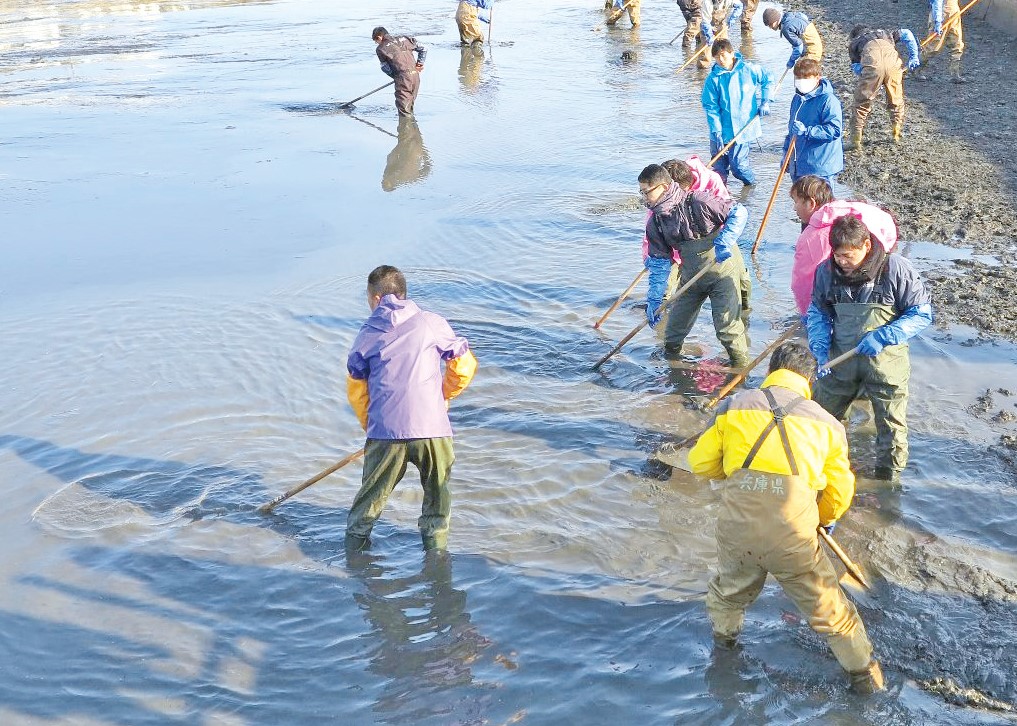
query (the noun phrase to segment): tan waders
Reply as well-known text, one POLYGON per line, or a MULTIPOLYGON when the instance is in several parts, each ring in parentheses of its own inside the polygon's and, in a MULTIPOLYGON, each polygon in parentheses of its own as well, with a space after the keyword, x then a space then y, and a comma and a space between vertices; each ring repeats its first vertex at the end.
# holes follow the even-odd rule
POLYGON ((412 116, 414 107, 415 100, 419 91, 420 81, 420 75, 417 69, 398 73, 395 77, 394 81, 395 104, 399 114, 402 116, 412 116))
POLYGON ((448 481, 454 457, 452 437, 437 438, 397 440, 368 439, 365 447, 364 470, 362 483, 349 512, 346 533, 347 540, 366 540, 393 490, 406 473, 408 463, 413 463, 418 469, 424 494, 421 514, 418 525, 425 547, 446 548, 451 502, 448 481))
POLYGON ((821 37, 818 32, 814 23, 810 22, 806 27, 802 36, 802 40, 805 47, 805 51, 802 55, 803 58, 810 58, 821 63, 823 59, 823 52, 824 48, 821 37))
POLYGON ((605 0, 605 13, 608 15, 605 21, 607 25, 615 25, 623 16, 627 11, 632 27, 637 27, 640 23, 640 4, 641 0, 626 0, 627 7, 623 10, 614 7, 613 0, 605 0))
POLYGON ((893 43, 889 39, 879 38, 866 43, 862 49, 861 58, 862 72, 854 93, 854 112, 851 124, 850 142, 845 146, 845 150, 861 149, 863 134, 867 119, 871 111, 872 102, 881 87, 886 91, 887 106, 893 127, 895 140, 899 140, 904 119, 903 68, 900 57, 893 43))
POLYGON ((691 46, 696 41, 700 34, 700 29, 702 18, 702 10, 700 0, 678 0, 677 4, 682 14, 686 24, 683 34, 683 46, 691 46))
POLYGON ((665 331, 665 355, 671 358, 679 357, 683 342, 690 332, 705 301, 709 298, 716 335, 730 356, 732 367, 744 367, 749 361, 745 327, 741 318, 742 304, 741 283, 745 267, 741 253, 736 245, 732 245, 732 257, 720 264, 715 264, 714 235, 697 240, 680 243, 681 281, 683 285, 706 265, 713 264, 713 268, 705 274, 674 303, 670 310, 665 331))
POLYGON ((462 45, 468 45, 474 42, 483 42, 484 38, 484 34, 479 21, 479 10, 476 6, 464 1, 460 1, 456 13, 455 17, 459 32, 462 45))
POLYGON ((741 469, 722 481, 721 506, 717 526, 719 570, 709 584, 706 602, 716 641, 721 644, 732 644, 743 627, 745 610, 761 592, 768 573, 772 574, 815 631, 825 637, 839 663, 848 672, 853 688, 863 693, 882 689, 882 674, 872 656, 872 647, 858 612, 841 590, 835 569, 818 542, 819 514, 815 490, 800 476, 783 421, 804 398, 799 397, 779 408, 772 394, 764 388, 775 418, 761 433, 741 469), (781 439, 792 473, 787 476, 748 469, 763 443, 775 428, 781 439))
POLYGON ((752 21, 757 10, 759 2, 759 0, 744 0, 743 5, 744 6, 743 13, 740 20, 741 30, 743 34, 752 32, 752 21))
MULTIPOLYGON (((949 45, 951 50, 950 54, 949 73, 951 80, 958 82, 963 82, 961 67, 961 61, 965 47, 963 36, 962 19, 958 19, 946 27, 942 35, 926 49, 923 49, 922 58, 922 63, 924 67, 931 58, 939 54, 943 49, 945 45, 949 45)), ((955 15, 960 11, 958 0, 945 0, 943 8, 944 14, 943 26, 955 15)), ((934 33, 934 23, 930 12, 928 27, 929 34, 934 33)), ((920 80, 928 80, 928 75, 924 75, 920 80)))
MULTIPOLYGON (((837 419, 843 419, 851 402, 863 397, 872 404, 876 428, 876 471, 878 479, 896 479, 905 468, 908 458, 908 445, 906 415, 910 369, 908 344, 886 346, 876 357, 856 355, 832 369, 830 374, 818 380, 814 388, 814 400, 837 419)), ((835 319, 830 357, 834 357, 855 347, 864 334, 895 319, 893 309, 888 306, 869 303, 834 303, 835 319)))

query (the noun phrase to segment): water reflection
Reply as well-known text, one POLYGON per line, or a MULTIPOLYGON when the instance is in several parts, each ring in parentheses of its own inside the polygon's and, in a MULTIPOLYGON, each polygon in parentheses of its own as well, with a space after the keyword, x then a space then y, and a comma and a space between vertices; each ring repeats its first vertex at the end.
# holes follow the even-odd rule
POLYGON ((421 132, 415 118, 402 117, 399 122, 397 144, 388 155, 381 183, 383 190, 390 192, 401 186, 413 184, 426 178, 431 173, 432 165, 429 153, 424 145, 421 132))
POLYGON ((484 696, 469 696, 464 704, 462 697, 449 701, 429 697, 451 688, 474 684, 472 665, 491 643, 471 622, 466 592, 453 586, 452 557, 447 551, 429 550, 424 552, 421 572, 410 574, 369 552, 348 548, 346 553, 348 570, 364 587, 353 597, 373 631, 364 638, 371 644, 365 654, 371 660, 367 670, 387 680, 373 707, 380 721, 387 723, 416 723, 429 718, 454 716, 452 712, 462 709, 472 713, 484 711, 484 696))
POLYGON ((461 56, 458 74, 464 92, 471 95, 476 94, 480 87, 481 81, 481 72, 484 61, 484 50, 482 45, 476 43, 469 46, 465 46, 460 49, 461 56))

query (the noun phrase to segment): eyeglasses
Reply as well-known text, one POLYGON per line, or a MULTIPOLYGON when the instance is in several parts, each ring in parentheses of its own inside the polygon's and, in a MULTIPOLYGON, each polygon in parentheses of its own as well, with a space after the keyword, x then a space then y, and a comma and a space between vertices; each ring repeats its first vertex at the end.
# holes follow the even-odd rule
POLYGON ((648 198, 651 192, 656 189, 666 185, 659 184, 647 189, 640 189, 639 194, 644 198, 648 198))

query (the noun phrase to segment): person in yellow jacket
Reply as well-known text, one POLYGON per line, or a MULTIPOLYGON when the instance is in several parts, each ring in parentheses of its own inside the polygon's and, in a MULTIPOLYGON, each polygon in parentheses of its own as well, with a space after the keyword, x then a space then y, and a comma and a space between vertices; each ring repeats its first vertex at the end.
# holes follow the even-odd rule
POLYGON ((449 402, 469 386, 478 365, 466 339, 456 335, 443 317, 420 309, 407 295, 405 275, 393 266, 381 265, 368 276, 367 299, 372 312, 358 334, 347 359, 347 397, 367 435, 362 485, 355 498, 348 516, 346 534, 347 546, 362 549, 392 490, 404 476, 409 462, 417 466, 424 495, 419 527, 425 548, 446 548, 451 502, 448 482, 454 458, 451 425, 447 413, 449 402))
POLYGON ((821 526, 830 532, 849 507, 854 493, 854 477, 849 467, 845 427, 811 400, 810 383, 816 372, 815 360, 807 346, 793 340, 780 346, 770 359, 769 374, 759 390, 746 390, 721 402, 710 426, 688 454, 691 472, 721 482, 722 501, 717 526, 719 569, 709 585, 706 604, 718 646, 732 648, 743 625, 745 610, 761 592, 768 573, 774 576, 817 633, 824 634, 836 658, 849 675, 852 689, 865 694, 884 688, 882 673, 858 612, 841 590, 835 568, 819 545, 817 529, 821 526))

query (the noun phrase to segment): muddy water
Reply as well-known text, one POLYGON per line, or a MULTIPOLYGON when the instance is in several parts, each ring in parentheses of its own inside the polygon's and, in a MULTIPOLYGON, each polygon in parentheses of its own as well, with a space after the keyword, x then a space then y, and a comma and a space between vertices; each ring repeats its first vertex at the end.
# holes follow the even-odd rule
MULTIPOLYGON (((1013 347, 970 343, 967 329, 931 330, 914 347, 912 462, 900 490, 861 479, 857 506, 837 531, 877 582, 874 593, 857 595, 891 684, 888 694, 864 702, 846 693, 837 665, 775 586, 768 587, 749 615, 741 653, 714 657, 701 596, 715 561, 715 496, 706 484, 646 463, 659 441, 703 425, 683 394, 707 393, 720 376, 668 370, 653 354, 659 342, 645 332, 597 375, 589 368, 642 314, 625 306, 597 334, 590 325, 639 269, 635 174, 648 162, 705 151, 706 130, 697 101, 701 76, 672 74, 684 55, 666 42, 681 28, 674 6, 646 7, 641 30, 591 31, 602 19, 591 3, 559 2, 551 22, 542 3, 513 0, 496 9, 493 46, 481 57, 459 52, 450 3, 260 2, 1 2, 3 280, 0 290, 4 369, 0 397, 0 483, 5 499, 0 570, 0 721, 7 723, 628 723, 920 723, 1005 721, 1017 695, 1013 478, 993 454, 995 410, 1014 407, 1013 347), (414 525, 422 497, 410 480, 395 492, 367 555, 348 559, 341 545, 345 516, 361 472, 356 464, 262 517, 253 508, 360 446, 363 437, 344 399, 342 362, 366 311, 362 280, 380 262, 406 268, 414 297, 470 337, 483 367, 474 385, 452 409, 458 433, 453 532, 448 555, 423 555, 414 525), (415 35, 430 48, 415 129, 398 126, 387 90, 342 113, 335 105, 383 84, 367 34, 378 22, 415 35), (992 406, 971 407, 990 388, 992 406)), ((754 352, 773 338, 792 310, 786 275, 797 224, 782 193, 758 260, 751 332, 754 352)), ((779 123, 771 122, 754 158, 764 187, 744 194, 755 230, 778 167, 779 123)), ((779 71, 788 48, 760 25, 744 51, 779 71)), ((871 462, 872 423, 858 410, 850 425, 860 465, 871 462)), ((723 360, 705 315, 689 341, 700 357, 723 360)), ((915 244, 909 254, 934 267, 953 253, 915 244)))

